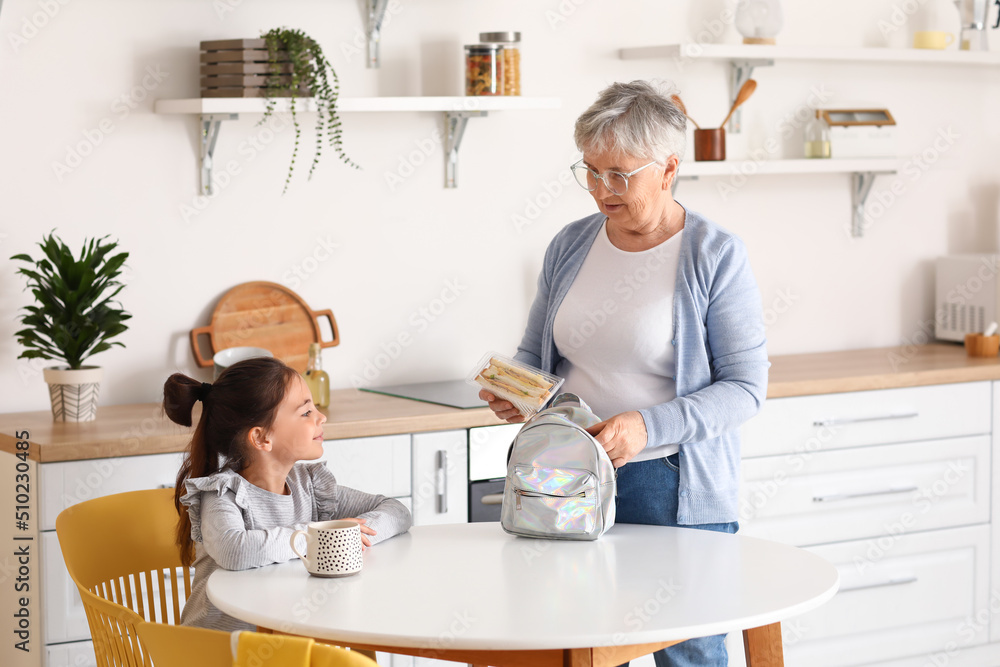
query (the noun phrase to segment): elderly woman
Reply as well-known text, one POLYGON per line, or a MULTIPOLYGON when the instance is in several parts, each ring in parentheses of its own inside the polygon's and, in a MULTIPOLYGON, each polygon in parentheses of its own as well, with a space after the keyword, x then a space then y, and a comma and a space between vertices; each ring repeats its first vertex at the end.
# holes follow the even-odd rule
MULTIPOLYGON (((604 421, 590 429, 618 469, 617 521, 737 532, 740 455, 739 425, 758 412, 765 398, 768 366, 760 297, 744 245, 737 237, 673 200, 671 191, 685 147, 686 117, 670 99, 645 81, 609 85, 575 123, 575 141, 584 158, 571 167, 580 185, 592 195, 600 212, 565 226, 549 245, 517 359, 565 378, 563 389, 581 396, 604 421)), ((656 665, 727 665, 723 634, 685 642, 655 653, 656 665)), ((515 407, 484 390, 480 395, 502 420, 522 421, 515 407)))

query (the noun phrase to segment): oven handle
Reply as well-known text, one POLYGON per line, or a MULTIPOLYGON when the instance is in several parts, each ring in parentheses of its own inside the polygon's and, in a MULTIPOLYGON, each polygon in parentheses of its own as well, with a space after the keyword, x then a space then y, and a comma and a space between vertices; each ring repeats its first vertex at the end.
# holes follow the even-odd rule
POLYGON ((484 495, 481 499, 481 504, 486 505, 501 505, 503 500, 503 493, 496 493, 494 494, 488 494, 484 495))

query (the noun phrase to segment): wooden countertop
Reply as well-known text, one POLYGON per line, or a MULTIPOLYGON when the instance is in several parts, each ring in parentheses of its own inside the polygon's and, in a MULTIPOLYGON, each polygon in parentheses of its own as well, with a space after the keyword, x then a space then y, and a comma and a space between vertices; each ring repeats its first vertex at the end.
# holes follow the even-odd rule
MULTIPOLYGON (((1000 379, 1000 358, 969 358, 961 345, 934 344, 771 357, 768 394, 770 398, 1000 379)), ((190 429, 173 424, 163 414, 159 403, 100 406, 97 421, 84 423, 53 423, 50 411, 0 414, 0 451, 15 453, 18 432, 29 431, 30 458, 43 463, 62 461, 183 451, 189 439, 190 429)), ((486 407, 464 410, 344 388, 331 392, 331 405, 324 431, 327 440, 467 428, 501 424, 486 407)))
MULTIPOLYGON (((160 403, 99 406, 97 421, 81 423, 54 423, 50 411, 0 414, 0 452, 16 453, 17 432, 29 431, 29 458, 43 463, 74 460, 184 451, 193 429, 174 424, 164 415, 160 403)), ((329 419, 324 426, 324 438, 337 439, 468 428, 502 424, 488 408, 459 409, 351 389, 331 391, 331 407, 325 411, 329 419)))

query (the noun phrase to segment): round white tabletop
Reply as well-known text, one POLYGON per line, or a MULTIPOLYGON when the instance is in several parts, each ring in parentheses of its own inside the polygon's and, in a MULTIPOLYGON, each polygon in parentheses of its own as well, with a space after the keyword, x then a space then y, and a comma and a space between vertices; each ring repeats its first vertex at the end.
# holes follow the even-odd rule
POLYGON ((416 527, 366 551, 363 572, 334 580, 310 576, 298 560, 247 571, 215 571, 207 585, 208 598, 223 612, 247 622, 281 632, 341 642, 400 647, 494 650, 566 649, 664 642, 769 625, 815 608, 835 595, 840 575, 830 563, 805 550, 759 539, 694 529, 618 524, 596 542, 521 539, 504 533, 497 522, 416 527))

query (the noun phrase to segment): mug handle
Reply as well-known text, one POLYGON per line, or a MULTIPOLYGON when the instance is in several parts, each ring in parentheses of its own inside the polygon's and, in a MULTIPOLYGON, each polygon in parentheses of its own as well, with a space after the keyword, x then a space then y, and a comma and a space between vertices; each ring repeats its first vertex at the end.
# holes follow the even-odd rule
POLYGON ((955 35, 952 33, 946 33, 946 41, 945 46, 946 48, 952 44, 955 40, 955 35))
POLYGON ((290 537, 290 546, 293 552, 306 564, 307 568, 311 568, 310 562, 306 555, 300 553, 296 546, 295 542, 298 535, 305 535, 308 543, 308 531, 304 530, 295 530, 290 537))

